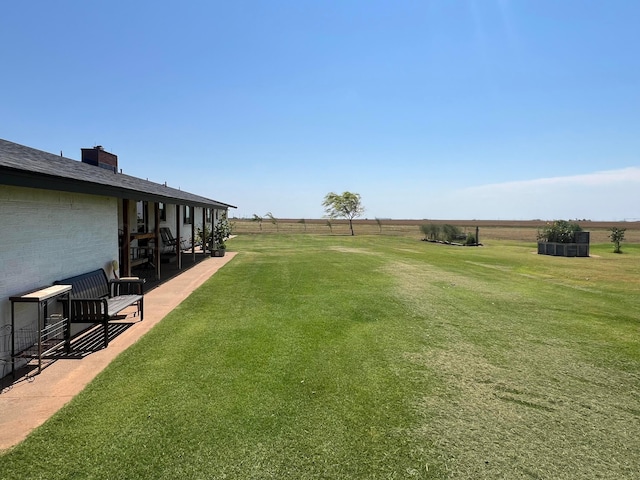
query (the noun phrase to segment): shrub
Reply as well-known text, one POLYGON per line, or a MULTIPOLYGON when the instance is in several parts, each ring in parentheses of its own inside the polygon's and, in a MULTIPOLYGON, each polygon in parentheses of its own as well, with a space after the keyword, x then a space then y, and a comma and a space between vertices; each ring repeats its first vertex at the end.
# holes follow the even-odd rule
POLYGON ((196 241, 202 245, 207 245, 207 248, 210 248, 211 236, 211 230, 207 224, 205 224, 203 229, 198 227, 196 235, 196 241))
POLYGON ((438 240, 440 232, 440 227, 437 225, 432 223, 430 224, 424 224, 420 226, 420 229, 425 236, 425 240, 438 240))
POLYGON ((464 235, 459 227, 450 224, 446 224, 442 226, 442 235, 444 240, 448 242, 452 242, 457 239, 464 235))
MULTIPOLYGON (((425 236, 425 240, 434 241, 439 240, 447 242, 452 242, 456 240, 461 240, 468 241, 468 237, 459 227, 450 224, 438 225, 432 223, 430 224, 421 224, 420 229, 425 236)), ((474 239, 475 244, 475 236, 474 239)))
POLYGON ((538 231, 537 237, 538 241, 546 242, 567 243, 575 243, 575 233, 583 230, 577 223, 570 222, 563 220, 557 220, 550 224, 548 223, 543 229, 538 231))

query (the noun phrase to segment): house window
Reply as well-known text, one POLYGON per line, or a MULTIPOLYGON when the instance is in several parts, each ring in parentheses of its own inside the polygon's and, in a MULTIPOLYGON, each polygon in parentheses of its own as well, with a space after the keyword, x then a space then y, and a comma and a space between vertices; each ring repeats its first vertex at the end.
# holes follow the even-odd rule
POLYGON ((148 201, 139 201, 136 203, 137 217, 137 233, 144 233, 148 231, 148 201))
POLYGON ((207 223, 211 223, 211 209, 207 208, 205 210, 206 214, 205 215, 205 222, 207 223))
POLYGON ((190 206, 184 206, 184 224, 191 224, 192 222, 192 207, 190 206))
POLYGON ((158 204, 159 208, 159 216, 161 221, 166 221, 166 207, 165 203, 161 202, 158 204))

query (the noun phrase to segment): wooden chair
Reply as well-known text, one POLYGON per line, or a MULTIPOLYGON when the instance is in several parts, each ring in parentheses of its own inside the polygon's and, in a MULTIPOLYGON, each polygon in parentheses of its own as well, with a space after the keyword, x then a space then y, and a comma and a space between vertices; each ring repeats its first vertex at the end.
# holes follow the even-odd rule
POLYGON ((177 245, 181 251, 191 247, 187 243, 189 242, 179 241, 174 237, 171 231, 168 227, 160 227, 160 233, 163 246, 163 252, 166 253, 171 252, 175 252, 177 245))

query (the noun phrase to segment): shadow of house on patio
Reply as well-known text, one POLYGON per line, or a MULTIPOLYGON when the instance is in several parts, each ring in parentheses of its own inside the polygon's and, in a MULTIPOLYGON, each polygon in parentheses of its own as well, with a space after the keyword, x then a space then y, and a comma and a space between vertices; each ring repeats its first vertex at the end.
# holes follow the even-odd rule
MULTIPOLYGON (((44 370, 58 360, 80 360, 91 354, 104 349, 104 333, 102 324, 96 324, 89 327, 76 335, 72 338, 69 352, 62 346, 47 355, 42 357, 41 369, 44 370)), ((16 369, 14 376, 8 375, 0 380, 0 390, 10 387, 15 384, 24 381, 32 381, 39 373, 39 367, 36 359, 32 359, 25 365, 16 369)), ((129 317, 128 319, 114 322, 108 324, 108 338, 110 342, 140 321, 139 317, 129 317)))

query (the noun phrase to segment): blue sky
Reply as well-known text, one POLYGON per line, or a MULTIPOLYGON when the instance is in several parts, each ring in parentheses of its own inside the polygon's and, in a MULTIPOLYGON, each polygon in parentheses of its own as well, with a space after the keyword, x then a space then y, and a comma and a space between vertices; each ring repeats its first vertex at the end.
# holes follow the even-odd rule
POLYGON ((547 219, 640 220, 640 1, 591 0, 253 1, 37 1, 5 3, 0 13, 0 93, 0 138, 78 159, 82 148, 100 145, 117 155, 124 172, 239 206, 234 214, 244 217, 271 212, 278 218, 320 218, 323 214, 322 201, 326 192, 360 192, 368 218, 493 219, 547 219))

